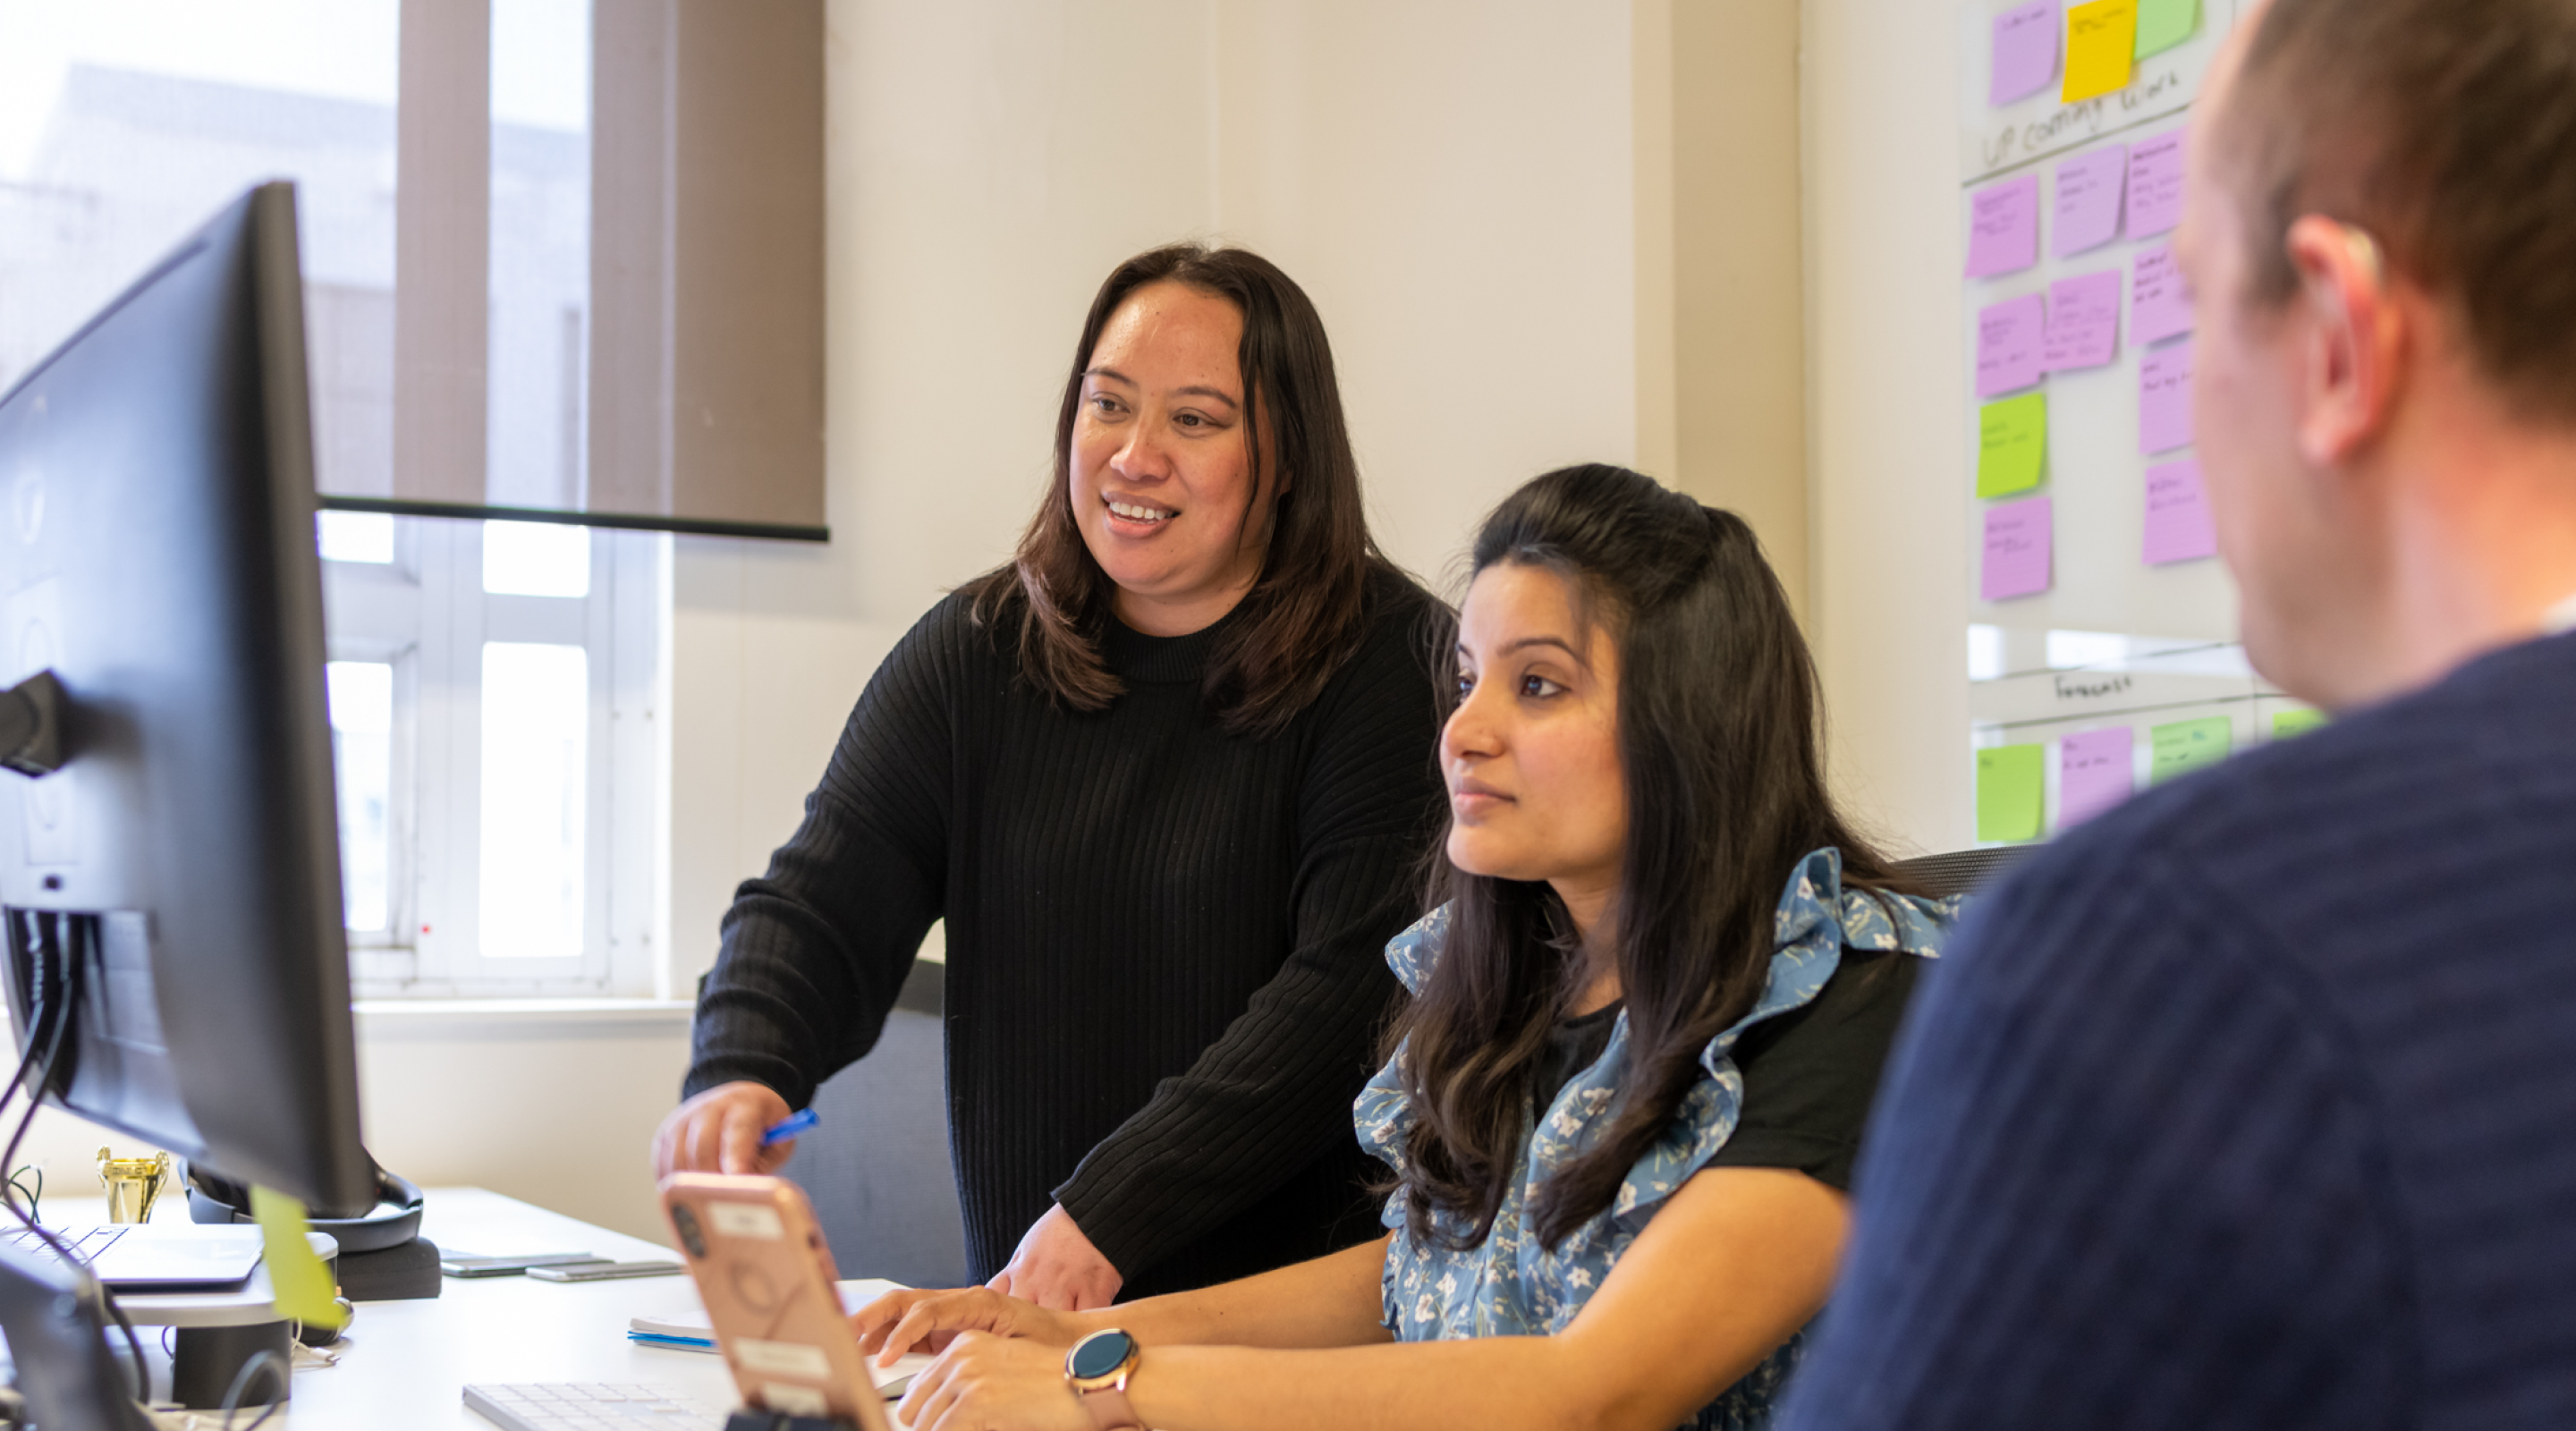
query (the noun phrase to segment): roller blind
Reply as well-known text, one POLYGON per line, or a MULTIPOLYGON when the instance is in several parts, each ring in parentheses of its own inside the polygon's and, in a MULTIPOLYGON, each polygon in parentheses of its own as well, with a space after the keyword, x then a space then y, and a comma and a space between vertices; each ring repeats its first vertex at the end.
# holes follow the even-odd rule
MULTIPOLYGON (((587 134, 495 122, 495 31, 492 0, 407 0, 402 9, 391 383, 392 462, 322 464, 322 505, 339 510, 566 522, 598 526, 817 541, 828 539, 823 500, 823 0, 592 0, 587 134)), ((332 324, 386 321, 355 307, 307 315, 319 349, 332 349, 332 324)))

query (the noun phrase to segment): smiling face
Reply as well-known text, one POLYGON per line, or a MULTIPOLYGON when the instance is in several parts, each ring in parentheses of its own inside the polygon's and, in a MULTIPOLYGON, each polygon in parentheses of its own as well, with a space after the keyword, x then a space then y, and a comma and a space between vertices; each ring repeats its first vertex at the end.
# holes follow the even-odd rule
POLYGON ((1462 609, 1456 659, 1460 702, 1444 727, 1440 754, 1453 816, 1446 847, 1452 864, 1473 875, 1552 884, 1587 938, 1615 896, 1626 848, 1628 809, 1617 739, 1617 651, 1610 634, 1582 618, 1571 583, 1552 570, 1503 561, 1476 576, 1462 609))
POLYGON ((1244 327, 1241 312, 1223 298, 1172 281, 1142 285, 1125 299, 1101 331, 1083 375, 1080 407, 1070 436, 1069 485, 1074 517, 1088 551, 1117 586, 1113 610, 1126 625, 1151 635, 1176 636, 1203 629, 1229 612, 1258 577, 1268 536, 1272 492, 1263 493, 1256 513, 1244 387, 1237 357, 1244 327))

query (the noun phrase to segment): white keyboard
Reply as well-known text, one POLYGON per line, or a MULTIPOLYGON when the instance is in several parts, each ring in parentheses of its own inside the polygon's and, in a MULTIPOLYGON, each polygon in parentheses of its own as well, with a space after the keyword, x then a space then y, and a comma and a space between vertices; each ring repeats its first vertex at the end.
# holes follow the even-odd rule
POLYGON ((463 1388, 464 1405, 508 1431, 721 1431, 726 1415, 671 1393, 667 1388, 652 1385, 580 1383, 469 1384, 463 1388))

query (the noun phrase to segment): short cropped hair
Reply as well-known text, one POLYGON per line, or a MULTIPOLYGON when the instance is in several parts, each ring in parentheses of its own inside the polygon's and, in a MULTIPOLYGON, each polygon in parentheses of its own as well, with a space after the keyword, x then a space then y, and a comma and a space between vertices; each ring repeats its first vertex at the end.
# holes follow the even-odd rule
POLYGON ((2242 205, 2251 252, 2249 300, 2274 309, 2293 297, 2300 283, 2286 252, 2287 230, 2302 215, 2323 215, 2357 226, 2374 237, 2389 268, 2445 303, 2461 318, 2471 359, 2519 417, 2556 425, 2576 425, 2576 0, 2273 0, 2259 18, 2217 134, 2220 170, 2242 205))

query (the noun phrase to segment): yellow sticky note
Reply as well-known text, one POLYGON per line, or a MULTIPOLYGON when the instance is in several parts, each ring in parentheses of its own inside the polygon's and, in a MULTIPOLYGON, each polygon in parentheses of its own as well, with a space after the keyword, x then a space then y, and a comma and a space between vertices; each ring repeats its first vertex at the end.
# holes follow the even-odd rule
POLYGON ((1999 497, 2036 487, 2041 480, 2046 451, 2047 413, 2045 392, 2035 392, 1984 406, 1980 411, 1980 447, 1976 494, 1983 498, 1999 497))
POLYGON ((2200 0, 2139 0, 2134 49, 2135 58, 2142 60, 2171 49, 2189 39, 2198 28, 2200 17, 2200 0))
POLYGON ((2181 721, 2152 727, 2151 784, 2162 784, 2224 760, 2232 750, 2232 722, 2224 716, 2181 721))
POLYGON ((336 1289, 331 1276, 307 1239, 308 1226, 305 1207, 299 1200, 263 1187, 252 1187, 252 1211, 263 1235, 264 1259, 269 1273, 276 1307, 283 1316, 317 1327, 337 1328, 343 1325, 343 1313, 336 1303, 336 1289))
POLYGON ((2289 738, 2323 726, 2328 720, 2322 711, 2305 708, 2295 708, 2277 711, 2272 716, 2272 735, 2275 740, 2289 738))
POLYGON ((2061 100, 2069 104, 2116 92, 2129 84, 2138 24, 2138 0, 2095 0, 2068 10, 2067 54, 2061 100))
POLYGON ((2044 746, 2036 744, 1980 748, 1976 753, 1977 838, 1981 841, 2019 842, 2038 838, 2044 819, 2044 746))

